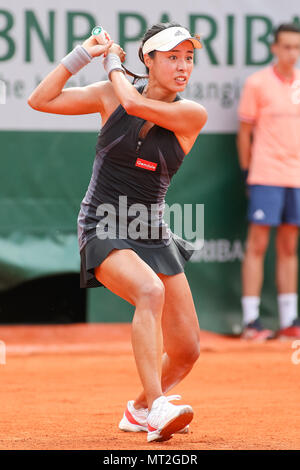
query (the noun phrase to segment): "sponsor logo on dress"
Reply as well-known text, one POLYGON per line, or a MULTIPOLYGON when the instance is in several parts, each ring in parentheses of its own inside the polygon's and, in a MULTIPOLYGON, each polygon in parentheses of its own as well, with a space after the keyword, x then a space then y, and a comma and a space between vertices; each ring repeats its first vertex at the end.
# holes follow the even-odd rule
POLYGON ((257 220, 262 220, 266 217, 264 211, 260 209, 259 209, 255 211, 253 215, 253 218, 257 220))
POLYGON ((156 163, 141 159, 142 158, 137 158, 135 166, 139 166, 138 167, 153 171, 155 171, 157 167, 157 163, 156 163))

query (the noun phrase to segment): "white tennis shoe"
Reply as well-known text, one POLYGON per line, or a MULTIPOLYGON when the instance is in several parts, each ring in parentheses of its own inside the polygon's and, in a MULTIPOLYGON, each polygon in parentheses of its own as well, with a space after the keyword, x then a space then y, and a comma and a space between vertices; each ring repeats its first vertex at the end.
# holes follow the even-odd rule
MULTIPOLYGON (((119 424, 119 429, 126 432, 148 432, 147 417, 148 419, 148 408, 135 409, 133 405, 135 400, 128 401, 126 409, 121 420, 119 424)), ((183 434, 189 433, 189 427, 188 425, 176 432, 183 434)), ((177 395, 166 397, 168 401, 172 400, 181 399, 181 396, 177 395)))
POLYGON ((136 409, 133 407, 134 400, 130 400, 132 401, 128 401, 127 406, 122 419, 119 424, 119 428, 123 431, 132 432, 137 432, 148 431, 147 424, 148 408, 136 409))
POLYGON ((185 428, 190 423, 193 418, 193 410, 191 406, 187 405, 174 405, 169 402, 172 400, 179 399, 182 397, 174 395, 168 397, 162 396, 156 399, 153 403, 147 419, 148 431, 147 441, 150 442, 155 441, 160 442, 168 440, 172 437, 173 434, 185 428))

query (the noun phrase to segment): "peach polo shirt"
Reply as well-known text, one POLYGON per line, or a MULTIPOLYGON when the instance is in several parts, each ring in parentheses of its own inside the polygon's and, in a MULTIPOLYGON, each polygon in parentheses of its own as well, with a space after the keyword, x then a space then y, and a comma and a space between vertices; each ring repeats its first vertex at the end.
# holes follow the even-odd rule
POLYGON ((280 77, 273 65, 260 70, 247 78, 241 97, 238 110, 239 120, 254 124, 252 151, 248 180, 248 184, 257 184, 290 187, 300 187, 300 103, 295 103, 295 97, 299 102, 300 76, 300 70, 295 69, 293 80, 287 81, 280 77), (299 88, 295 88, 297 84, 299 88))

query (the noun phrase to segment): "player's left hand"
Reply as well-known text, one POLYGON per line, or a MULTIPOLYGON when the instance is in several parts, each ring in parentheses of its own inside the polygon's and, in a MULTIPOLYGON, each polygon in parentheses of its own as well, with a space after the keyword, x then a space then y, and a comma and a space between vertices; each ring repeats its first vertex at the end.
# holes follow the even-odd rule
MULTIPOLYGON (((121 46, 115 43, 113 43, 110 47, 107 53, 112 53, 118 55, 122 63, 124 62, 126 58, 126 54, 124 50, 121 47, 121 46)), ((105 55, 107 55, 106 53, 105 55)))

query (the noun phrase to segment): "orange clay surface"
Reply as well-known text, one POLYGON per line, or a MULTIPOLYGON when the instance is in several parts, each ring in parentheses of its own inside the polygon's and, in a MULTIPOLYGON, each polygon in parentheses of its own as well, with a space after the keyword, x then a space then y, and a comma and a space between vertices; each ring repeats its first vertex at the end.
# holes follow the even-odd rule
POLYGON ((130 340, 130 324, 78 324, 65 326, 0 326, 0 339, 6 343, 6 364, 0 364, 0 398, 1 408, 0 431, 0 449, 70 449, 129 450, 152 449, 156 450, 247 449, 300 449, 300 364, 292 363, 292 353, 296 362, 300 362, 300 356, 292 346, 292 342, 273 340, 263 344, 256 344, 203 331, 201 335, 202 354, 189 376, 170 393, 182 394, 183 401, 193 406, 195 414, 189 435, 176 435, 165 443, 147 443, 145 433, 124 433, 117 428, 127 400, 135 398, 141 387, 135 367, 130 340))

